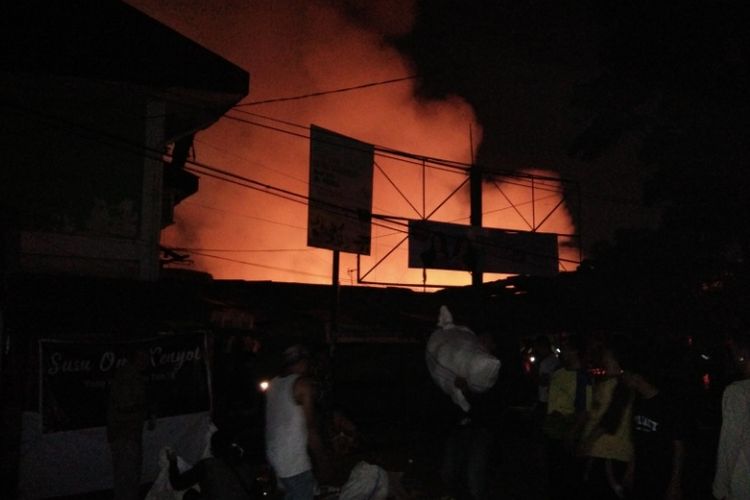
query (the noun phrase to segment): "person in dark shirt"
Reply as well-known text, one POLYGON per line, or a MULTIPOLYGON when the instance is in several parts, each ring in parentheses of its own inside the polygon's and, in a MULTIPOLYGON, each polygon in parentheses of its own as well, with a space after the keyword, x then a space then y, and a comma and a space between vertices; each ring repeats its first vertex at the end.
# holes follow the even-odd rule
POLYGON ((682 498, 681 484, 687 431, 684 416, 677 403, 667 392, 663 391, 657 362, 652 355, 642 352, 639 358, 624 368, 623 381, 636 392, 633 410, 633 440, 635 457, 628 475, 633 498, 640 500, 677 500, 682 498))
POLYGON ((111 387, 107 406, 106 423, 107 437, 111 453, 113 472, 113 494, 115 500, 138 500, 141 479, 143 428, 146 421, 148 430, 153 430, 155 426, 155 418, 147 393, 147 373, 150 361, 148 353, 143 350, 135 350, 127 353, 127 363, 119 367, 115 372, 111 387))
POLYGON ((193 489, 189 489, 184 495, 183 499, 198 500, 247 500, 254 497, 253 491, 254 477, 252 467, 242 460, 242 449, 232 442, 227 435, 219 429, 211 435, 211 448, 213 456, 200 460, 196 465, 184 472, 179 471, 176 454, 172 451, 168 452, 170 485, 176 490, 183 490, 198 485, 200 489, 200 493, 193 489))
MULTIPOLYGON (((500 409, 499 384, 480 394, 470 391, 466 379, 457 376, 453 384, 461 390, 471 406, 469 412, 462 412, 456 426, 447 439, 441 475, 444 482, 457 498, 470 498, 474 500, 489 499, 488 484, 488 469, 496 432, 500 409)), ((477 335, 480 344, 491 354, 495 354, 496 346, 493 338, 488 332, 477 335)))

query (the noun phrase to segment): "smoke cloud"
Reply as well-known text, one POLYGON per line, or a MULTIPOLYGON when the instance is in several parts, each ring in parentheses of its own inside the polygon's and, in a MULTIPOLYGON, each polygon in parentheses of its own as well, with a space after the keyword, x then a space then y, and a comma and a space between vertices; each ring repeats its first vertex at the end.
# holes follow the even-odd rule
MULTIPOLYGON (((295 0, 211 2, 210 6, 189 0, 132 0, 128 3, 250 72, 250 92, 244 103, 318 92, 414 75, 414 67, 386 40, 410 32, 415 13, 413 3, 400 1, 333 0, 300 2, 295 0)), ((191 248, 196 267, 220 278, 331 283, 331 251, 306 247, 307 205, 202 176, 199 192, 176 207, 177 224, 164 231, 162 240, 166 246, 191 248)), ((230 112, 231 116, 305 135, 311 123, 362 141, 428 156, 470 163, 481 140, 482 130, 471 107, 458 96, 439 101, 425 101, 414 98, 414 79, 385 85, 316 97, 244 107, 230 112)), ((225 118, 196 135, 195 152, 199 161, 282 189, 306 195, 308 191, 309 139, 225 118)), ((464 179, 465 175, 434 169, 422 170, 422 166, 377 156, 373 201, 375 213, 417 218, 440 207, 432 217, 437 220, 469 223, 468 185, 445 201, 464 179)), ((407 246, 403 226, 388 224, 373 229, 372 256, 362 257, 362 272, 371 281, 394 283, 423 283, 422 271, 407 269, 407 246)), ((511 210, 502 210, 488 201, 499 199, 485 186, 485 211, 498 210, 485 216, 486 226, 513 228, 519 224, 511 210)), ((470 283, 468 273, 428 271, 428 283, 470 283)), ((356 283, 356 256, 341 254, 341 283, 356 283)), ((571 219, 564 208, 549 218, 547 231, 560 227, 562 233, 573 233, 571 219)), ((504 188, 518 198, 524 195, 509 185, 504 188)))

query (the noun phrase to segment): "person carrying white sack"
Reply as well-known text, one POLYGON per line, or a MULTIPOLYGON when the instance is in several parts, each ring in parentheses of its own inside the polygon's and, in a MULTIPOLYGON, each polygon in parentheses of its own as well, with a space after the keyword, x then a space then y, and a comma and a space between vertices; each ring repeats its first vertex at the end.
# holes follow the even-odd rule
POLYGON ((437 329, 428 340, 426 357, 429 370, 434 380, 460 408, 457 420, 446 441, 441 477, 446 486, 454 496, 463 497, 467 494, 474 500, 489 499, 488 482, 488 472, 501 405, 497 380, 501 363, 495 355, 496 346, 493 336, 487 332, 481 332, 477 335, 468 328, 456 325, 448 308, 442 305, 437 329))

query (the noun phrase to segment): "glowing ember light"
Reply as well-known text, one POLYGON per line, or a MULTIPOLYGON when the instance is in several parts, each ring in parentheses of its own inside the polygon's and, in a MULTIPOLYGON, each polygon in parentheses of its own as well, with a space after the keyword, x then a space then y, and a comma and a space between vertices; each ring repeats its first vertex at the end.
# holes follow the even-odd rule
POLYGON ((702 378, 702 381, 704 389, 707 390, 710 388, 711 382, 711 378, 709 374, 705 373, 702 378))
POLYGON ((259 383, 259 388, 262 392, 266 392, 268 390, 269 386, 269 382, 265 380, 264 380, 259 383))

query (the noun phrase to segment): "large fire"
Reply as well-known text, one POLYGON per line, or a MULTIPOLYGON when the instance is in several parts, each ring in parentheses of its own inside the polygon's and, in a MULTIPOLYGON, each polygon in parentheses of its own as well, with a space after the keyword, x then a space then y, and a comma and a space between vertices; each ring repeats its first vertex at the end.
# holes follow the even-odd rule
MULTIPOLYGON (((178 0, 129 0, 130 4, 249 71, 252 79, 248 102, 305 94, 413 75, 409 61, 386 42, 386 36, 407 33, 413 19, 413 6, 401 1, 375 2, 355 20, 344 14, 339 2, 319 1, 229 2, 210 8, 178 0)), ((189 249, 197 269, 208 271, 217 278, 331 283, 331 251, 306 247, 306 205, 202 176, 199 192, 176 207, 177 224, 163 232, 164 245, 189 249)), ((422 155, 470 163, 481 140, 481 129, 470 106, 458 96, 435 102, 414 98, 415 79, 348 92, 240 108, 227 115, 305 135, 307 125, 315 124, 362 141, 422 155)), ((199 161, 295 193, 307 195, 309 141, 296 135, 225 118, 196 136, 195 151, 199 161)), ((373 212, 415 218, 438 207, 465 179, 463 174, 428 168, 424 177, 421 165, 376 156, 373 212)), ((531 190, 515 181, 501 178, 484 186, 484 226, 529 230, 528 222, 540 222, 560 200, 560 184, 547 180, 543 190, 536 190, 532 209, 531 190)), ((373 228, 372 256, 362 257, 361 273, 371 282, 422 284, 423 270, 407 268, 405 237, 403 226, 391 223, 373 228)), ((468 185, 462 188, 434 213, 434 220, 469 223, 468 185)), ((563 203, 538 230, 547 232, 574 233, 571 217, 563 203)), ((467 272, 427 271, 427 284, 468 284, 471 280, 467 272)), ((340 279, 344 284, 356 283, 357 267, 355 255, 341 254, 340 279)), ((578 260, 578 250, 562 247, 561 258, 578 260)), ((576 265, 562 261, 568 270, 576 265)))

